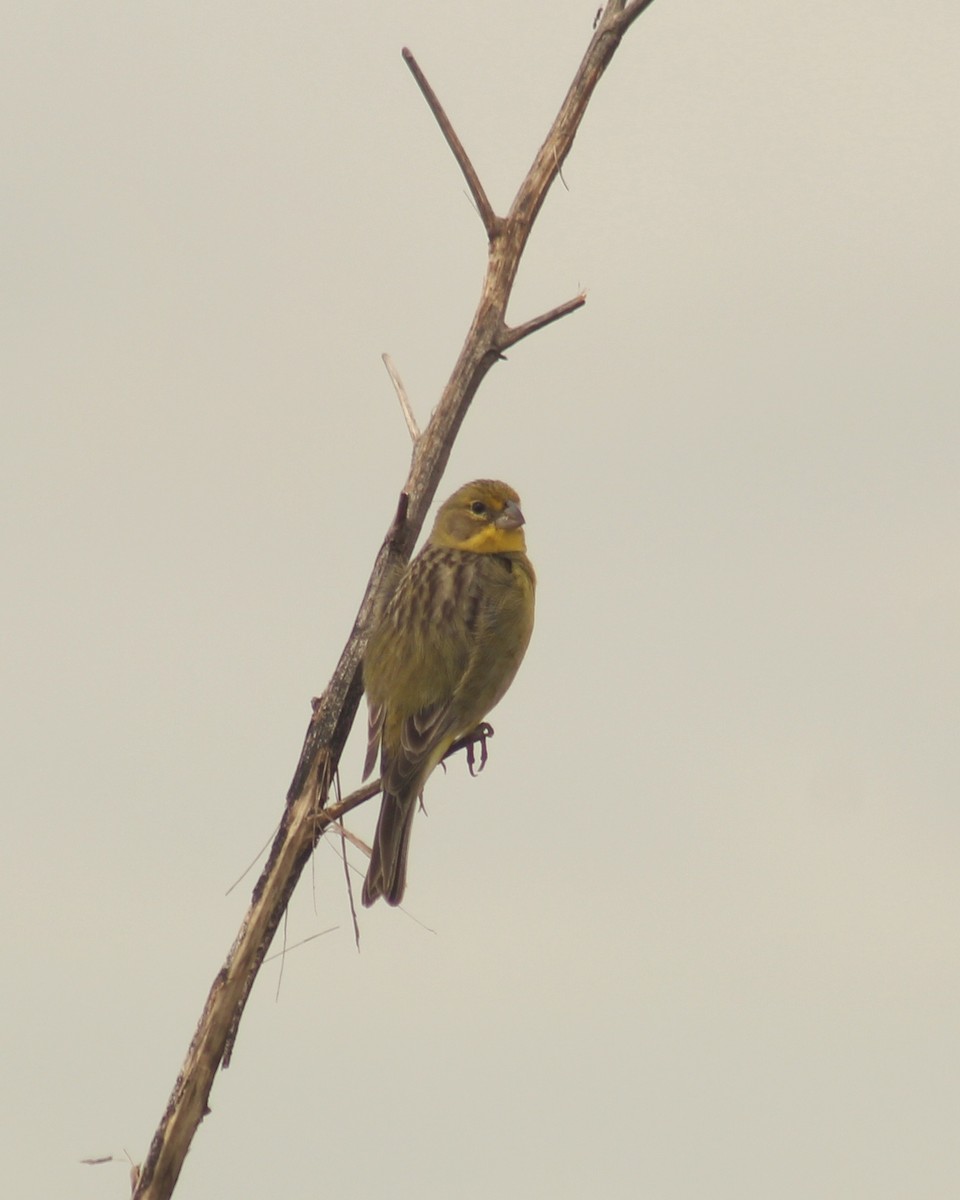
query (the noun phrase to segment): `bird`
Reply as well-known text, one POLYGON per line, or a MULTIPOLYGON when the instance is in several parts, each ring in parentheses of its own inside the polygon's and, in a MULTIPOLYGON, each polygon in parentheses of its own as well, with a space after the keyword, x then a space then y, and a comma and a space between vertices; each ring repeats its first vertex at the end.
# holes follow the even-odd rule
POLYGON ((460 487, 438 510, 428 541, 399 577, 394 591, 374 617, 361 669, 368 703, 368 739, 363 778, 367 779, 380 757, 382 802, 361 900, 369 908, 381 895, 390 906, 399 905, 405 892, 410 835, 417 803, 428 778, 454 742, 473 732, 509 689, 527 649, 534 624, 536 576, 527 554, 520 499, 514 488, 497 480, 479 479, 460 487))

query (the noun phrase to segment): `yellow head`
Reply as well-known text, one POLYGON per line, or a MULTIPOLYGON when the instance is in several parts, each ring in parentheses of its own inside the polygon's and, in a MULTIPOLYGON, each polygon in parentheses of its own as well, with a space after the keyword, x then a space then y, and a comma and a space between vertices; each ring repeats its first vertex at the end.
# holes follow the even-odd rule
POLYGON ((505 483, 491 480, 477 480, 462 487, 442 505, 438 512, 429 541, 434 545, 480 553, 525 553, 526 549, 523 530, 524 518, 520 508, 518 494, 505 483))

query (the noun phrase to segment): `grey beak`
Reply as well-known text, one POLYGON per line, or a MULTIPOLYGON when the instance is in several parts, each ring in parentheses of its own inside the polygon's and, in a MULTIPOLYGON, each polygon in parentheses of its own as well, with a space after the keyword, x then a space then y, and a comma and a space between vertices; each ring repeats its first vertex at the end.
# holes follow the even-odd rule
POLYGON ((522 512, 518 504, 512 500, 508 500, 502 513, 496 519, 494 523, 498 528, 506 530, 513 530, 522 526, 525 522, 522 512))

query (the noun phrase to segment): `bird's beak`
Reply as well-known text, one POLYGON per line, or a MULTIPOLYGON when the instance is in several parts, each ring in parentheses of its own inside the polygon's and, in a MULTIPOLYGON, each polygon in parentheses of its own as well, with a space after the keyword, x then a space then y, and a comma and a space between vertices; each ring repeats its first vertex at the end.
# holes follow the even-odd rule
POLYGON ((515 530, 521 527, 525 522, 522 512, 518 504, 512 500, 508 500, 503 511, 494 521, 494 525, 498 528, 504 530, 515 530))

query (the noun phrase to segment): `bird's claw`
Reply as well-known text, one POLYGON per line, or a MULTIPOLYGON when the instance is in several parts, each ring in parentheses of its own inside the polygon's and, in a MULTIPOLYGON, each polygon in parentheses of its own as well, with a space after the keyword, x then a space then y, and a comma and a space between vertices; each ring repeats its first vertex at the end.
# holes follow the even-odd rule
POLYGON ((469 773, 474 777, 480 773, 486 764, 488 756, 486 741, 494 735, 494 729, 489 723, 483 722, 474 729, 452 743, 444 757, 448 757, 462 749, 466 749, 469 773), (478 766, 474 748, 479 741, 480 747, 480 757, 478 766))
POLYGON ((469 739, 466 743, 468 769, 472 777, 476 777, 484 768, 488 759, 487 738, 493 736, 494 730, 488 723, 483 722, 469 735, 469 739), (480 757, 479 766, 476 766, 475 751, 475 746, 478 741, 480 745, 480 757))

